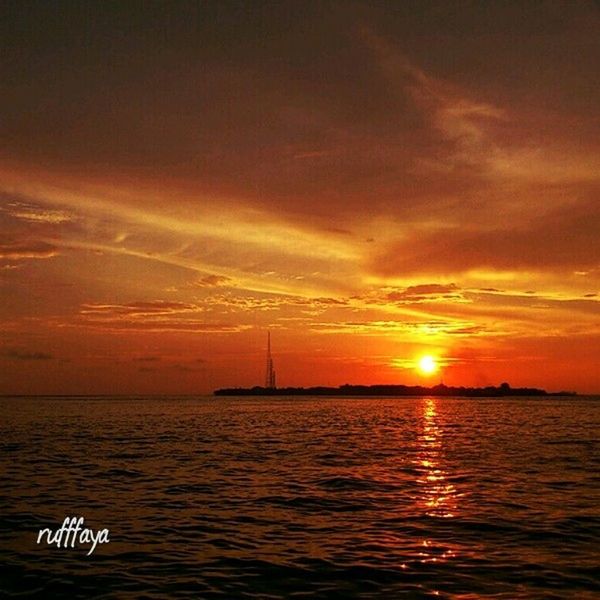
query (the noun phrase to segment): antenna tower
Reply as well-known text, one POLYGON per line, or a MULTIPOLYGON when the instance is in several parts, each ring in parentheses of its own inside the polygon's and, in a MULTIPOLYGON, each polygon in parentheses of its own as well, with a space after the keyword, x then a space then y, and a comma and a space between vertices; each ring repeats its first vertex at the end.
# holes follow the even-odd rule
POLYGON ((276 374, 273 367, 273 362, 271 354, 271 344, 270 331, 268 331, 268 337, 266 365, 265 388, 270 389, 276 389, 276 374))

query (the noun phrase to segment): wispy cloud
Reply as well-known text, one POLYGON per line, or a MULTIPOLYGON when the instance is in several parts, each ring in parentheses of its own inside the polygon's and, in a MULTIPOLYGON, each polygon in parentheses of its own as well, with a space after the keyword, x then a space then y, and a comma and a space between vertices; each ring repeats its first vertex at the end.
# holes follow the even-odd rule
POLYGON ((51 244, 44 242, 24 242, 0 243, 0 259, 18 260, 25 259, 41 259, 50 258, 56 256, 59 252, 57 247, 51 244))
POLYGON ((158 316, 185 313, 201 312, 202 308, 197 305, 180 302, 164 301, 140 301, 122 304, 113 304, 93 303, 83 304, 79 312, 83 315, 108 315, 141 316, 158 316))
POLYGON ((231 284, 233 280, 229 277, 222 275, 214 274, 210 274, 193 281, 190 285, 198 287, 213 287, 231 284))
POLYGON ((307 297, 287 295, 263 295, 259 296, 253 295, 220 294, 206 297, 202 303, 207 306, 222 307, 227 307, 242 311, 270 311, 279 310, 283 308, 294 308, 302 310, 311 310, 322 311, 332 308, 340 308, 349 306, 349 300, 345 298, 317 297, 307 297))
POLYGON ((8 202, 5 207, 0 208, 2 211, 17 219, 35 224, 54 224, 54 225, 66 223, 74 220, 75 218, 72 214, 64 210, 53 209, 25 202, 8 202))
POLYGON ((376 335, 384 335, 413 334, 421 337, 445 335, 460 336, 472 336, 480 334, 489 334, 493 333, 484 326, 472 322, 442 321, 433 321, 411 322, 386 320, 388 321, 365 321, 343 322, 321 322, 313 323, 310 327, 312 331, 324 333, 346 333, 376 335))
POLYGON ((81 327, 109 332, 122 332, 126 331, 135 332, 170 332, 207 333, 230 333, 243 331, 252 327, 250 325, 206 322, 191 319, 181 320, 170 319, 160 320, 104 319, 106 320, 86 319, 74 322, 66 323, 62 326, 71 327, 81 327))

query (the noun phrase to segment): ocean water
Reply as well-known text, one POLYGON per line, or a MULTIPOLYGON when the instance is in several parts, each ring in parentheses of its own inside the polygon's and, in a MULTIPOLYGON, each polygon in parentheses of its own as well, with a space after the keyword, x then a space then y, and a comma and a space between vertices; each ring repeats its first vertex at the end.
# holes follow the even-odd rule
POLYGON ((10 597, 71 598, 320 598, 577 599, 600 598, 600 398, 515 398, 497 399, 411 398, 135 398, 9 398, 0 400, 0 442, 3 478, 0 490, 0 594, 10 597), (88 545, 65 548, 36 543, 38 529, 57 529, 67 516, 84 516, 86 528, 110 530, 110 540, 87 557, 88 545))

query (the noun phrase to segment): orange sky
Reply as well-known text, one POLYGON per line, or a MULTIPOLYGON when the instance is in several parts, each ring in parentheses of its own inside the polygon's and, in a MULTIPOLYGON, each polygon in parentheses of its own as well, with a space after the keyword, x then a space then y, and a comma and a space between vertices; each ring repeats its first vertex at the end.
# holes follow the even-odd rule
POLYGON ((486 3, 438 2, 375 3, 348 2, 249 5, 236 2, 74 5, 65 10, 52 3, 5 2, 1 8, 0 187, 0 393, 203 393, 219 387, 263 383, 266 330, 271 329, 279 385, 406 383, 465 385, 513 384, 600 393, 600 9, 595 2, 486 3), (422 354, 433 354, 445 366, 428 379, 412 368, 422 354))

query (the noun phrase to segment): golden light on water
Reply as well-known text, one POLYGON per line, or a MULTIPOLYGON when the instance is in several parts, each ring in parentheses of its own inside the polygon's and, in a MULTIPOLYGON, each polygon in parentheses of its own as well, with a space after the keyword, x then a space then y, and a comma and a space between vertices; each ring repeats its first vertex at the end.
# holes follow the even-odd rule
POLYGON ((422 494, 420 499, 420 503, 428 516, 443 518, 451 518, 455 516, 458 509, 458 499, 460 495, 450 479, 449 475, 442 466, 443 451, 442 444, 442 431, 437 422, 436 400, 432 398, 424 400, 422 422, 422 429, 419 435, 419 451, 416 462, 419 473, 417 481, 420 485, 422 494))

